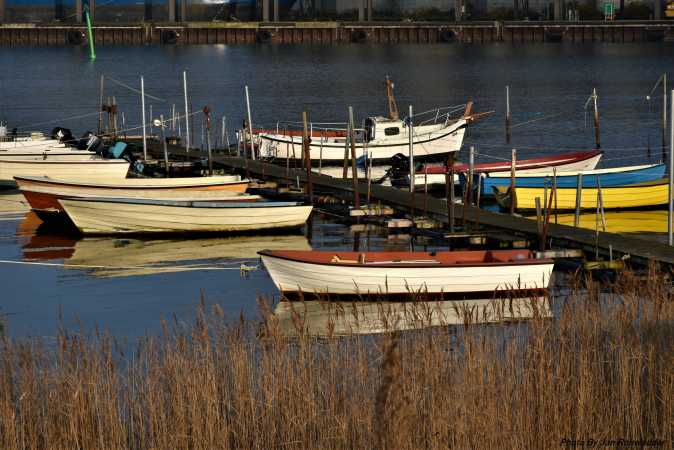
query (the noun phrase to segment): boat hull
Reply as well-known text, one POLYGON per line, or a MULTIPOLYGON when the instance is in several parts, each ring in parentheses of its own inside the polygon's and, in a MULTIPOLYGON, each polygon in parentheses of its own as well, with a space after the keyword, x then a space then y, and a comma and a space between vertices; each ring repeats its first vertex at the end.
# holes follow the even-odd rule
POLYGON ((259 197, 242 195, 248 187, 248 180, 230 181, 222 181, 217 184, 210 183, 208 179, 201 185, 197 179, 191 182, 186 181, 181 185, 172 186, 167 183, 155 182, 162 179, 127 179, 121 180, 115 184, 93 184, 34 178, 25 178, 17 177, 16 181, 22 193, 32 208, 37 211, 56 212, 64 212, 58 199, 69 197, 85 198, 98 197, 129 198, 141 198, 157 200, 192 201, 257 201, 259 197))
MULTIPOLYGON (((548 175, 552 172, 553 168, 559 173, 586 171, 595 169, 602 156, 601 152, 586 152, 584 157, 577 158, 572 155, 566 157, 550 158, 548 163, 544 162, 544 158, 533 160, 529 163, 525 160, 518 162, 516 166, 516 174, 523 175, 521 174, 532 175, 537 174, 548 175)), ((415 174, 415 185, 418 186, 437 184, 445 185, 445 169, 444 166, 440 168, 430 168, 425 175, 422 170, 415 174)), ((492 164, 478 165, 475 168, 475 174, 484 173, 496 177, 509 177, 511 172, 509 167, 507 168, 502 164, 496 165, 492 164)), ((464 164, 456 165, 454 183, 458 183, 459 177, 456 172, 468 172, 468 166, 464 164)), ((409 176, 406 181, 409 183, 409 176)))
MULTIPOLYGON (((659 180, 658 182, 601 188, 602 203, 603 209, 625 209, 661 206, 668 204, 669 188, 667 180, 659 180)), ((543 200, 547 192, 544 188, 538 188, 516 187, 517 209, 535 209, 535 201, 537 197, 543 200)), ((577 188, 557 188, 556 193, 556 200, 552 200, 558 210, 573 210, 576 206, 577 188)), ((597 209, 598 188, 589 188, 583 187, 581 191, 581 198, 580 205, 581 209, 597 209)), ((497 188, 496 200, 504 207, 509 207, 509 202, 506 188, 497 188)), ((548 189, 547 194, 550 195, 550 189, 548 189)))
POLYGON ((547 260, 542 260, 538 263, 521 264, 473 264, 437 267, 370 267, 361 264, 345 266, 298 261, 274 256, 261 252, 261 258, 275 285, 282 293, 294 295, 302 294, 327 295, 384 296, 388 298, 392 296, 407 297, 414 294, 444 295, 449 298, 457 294, 464 296, 490 297, 497 291, 510 294, 547 289, 554 262, 547 260))
POLYGON ((46 176, 52 178, 63 178, 73 180, 84 180, 99 179, 108 180, 112 179, 119 180, 125 178, 129 168, 129 162, 122 160, 114 160, 96 159, 77 161, 28 160, 8 160, 0 159, 0 184, 8 186, 17 186, 14 177, 27 177, 46 176))
POLYGON ((93 200, 61 199, 59 201, 69 217, 82 234, 135 234, 194 232, 239 232, 264 229, 298 227, 305 223, 311 212, 312 206, 295 205, 289 206, 273 206, 273 203, 262 202, 220 207, 173 206, 157 204, 93 200))
MULTIPOLYGON (((571 175, 557 175, 555 181, 557 188, 576 188, 579 175, 582 175, 582 187, 596 187, 600 185, 604 188, 654 181, 664 177, 666 170, 665 164, 657 164, 653 165, 639 166, 622 170, 607 169, 595 171, 578 172, 571 175)), ((517 187, 533 187, 542 188, 546 185, 551 186, 553 182, 553 176, 548 174, 541 176, 517 176, 515 183, 517 187)), ((490 176, 482 179, 483 186, 481 191, 486 195, 491 194, 496 187, 510 187, 510 177, 490 176)))
MULTIPOLYGON (((464 118, 450 125, 427 133, 414 134, 414 157, 419 161, 429 161, 441 159, 450 153, 459 151, 464 138, 466 123, 464 118)), ((303 160, 302 149, 302 138, 296 136, 274 135, 260 134, 260 154, 261 158, 303 160)), ((356 158, 365 158, 370 155, 372 162, 376 164, 387 163, 395 154, 409 154, 409 142, 407 137, 396 139, 372 141, 365 145, 361 142, 356 143, 355 148, 356 158)), ((344 138, 327 138, 321 144, 321 139, 314 139, 310 145, 310 156, 313 165, 321 164, 341 164, 344 159, 346 143, 344 138)), ((349 156, 351 151, 349 147, 349 156)))

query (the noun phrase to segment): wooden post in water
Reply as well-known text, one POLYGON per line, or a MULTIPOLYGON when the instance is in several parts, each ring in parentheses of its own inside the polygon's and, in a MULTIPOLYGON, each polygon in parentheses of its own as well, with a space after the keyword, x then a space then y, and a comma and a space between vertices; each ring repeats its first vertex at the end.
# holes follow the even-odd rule
POLYGON ((597 178, 597 203, 598 211, 600 214, 602 226, 602 231, 606 232, 606 224, 604 210, 603 205, 603 201, 602 190, 600 180, 601 179, 597 178))
POLYGON ((367 205, 368 209, 370 209, 371 199, 371 186, 372 170, 371 153, 368 153, 367 156, 367 175, 366 173, 368 186, 367 197, 367 205))
POLYGON ((540 197, 535 197, 536 220, 537 224, 537 230, 539 237, 539 241, 542 236, 542 220, 541 201, 540 197))
POLYGON ((359 210, 360 206, 360 196, 358 188, 358 177, 356 163, 356 146, 354 118, 353 114, 353 110, 352 105, 348 107, 349 118, 349 122, 350 138, 349 138, 351 150, 351 162, 352 174, 354 197, 354 208, 359 210))
POLYGON ((516 153, 516 149, 512 149, 511 156, 511 166, 510 189, 510 214, 514 214, 516 209, 517 204, 516 187, 516 159, 517 161, 516 153))
MULTIPOLYGON (((103 73, 100 77, 99 105, 98 128, 98 133, 99 135, 102 131, 103 109, 104 84, 104 76, 103 73)), ((81 17, 81 12, 80 15, 81 17)), ((141 79, 142 81, 142 76, 141 79)))
MULTIPOLYGON (((188 153, 191 145, 190 134, 190 123, 189 116, 190 116, 188 103, 187 82, 187 78, 186 71, 183 71, 183 89, 184 99, 185 121, 186 139, 186 143, 185 148, 188 153)), ((185 19, 183 16, 182 18, 183 22, 185 19)))
POLYGON ((673 227, 674 213, 674 90, 672 90, 671 93, 672 102, 671 100, 670 123, 670 143, 669 166, 669 197, 668 220, 668 242, 670 246, 674 245, 673 227))
MULTIPOLYGON (((556 186, 555 184, 551 190, 549 198, 543 199, 547 202, 546 212, 544 217, 543 230, 540 243, 540 251, 545 251, 547 246, 546 244, 547 238, 547 234, 549 226, 553 197, 556 197, 556 186)), ((556 184, 556 179, 554 181, 556 184)))
POLYGON ((506 143, 510 144, 511 139, 511 125, 512 119, 511 115, 510 94, 509 87, 507 84, 506 89, 506 114, 505 121, 506 143))
POLYGON ((576 199, 574 219, 574 227, 578 227, 579 225, 581 207, 582 191, 582 182, 583 176, 580 172, 577 176, 577 182, 576 199))
POLYGON ((211 129, 210 108, 206 105, 203 110, 205 120, 206 132, 206 139, 208 159, 208 166, 209 176, 213 176, 212 152, 211 145, 211 129))
POLYGON ((454 194, 454 163, 453 154, 448 157, 446 176, 447 195, 448 211, 448 215, 450 230, 450 232, 454 232, 455 225, 454 194))
POLYGON ((662 123, 662 161, 664 162, 666 159, 666 151, 667 119, 667 75, 665 72, 663 75, 663 100, 662 123))
POLYGON ((343 164, 343 169, 342 178, 347 180, 348 174, 348 166, 349 144, 351 137, 351 125, 349 121, 347 124, 347 135, 345 139, 344 155, 343 164))
POLYGON ((409 188, 411 196, 410 197, 410 209, 412 220, 414 219, 415 193, 415 187, 416 181, 414 161, 414 143, 413 141, 414 137, 413 114, 413 109, 412 105, 409 105, 408 127, 409 147, 409 156, 408 160, 409 164, 409 188))
POLYGON ((144 82, 144 78, 145 77, 141 76, 141 102, 142 124, 142 137, 143 151, 143 155, 145 162, 147 159, 147 151, 146 120, 145 101, 144 82))
POLYGON ((249 92, 248 86, 246 84, 245 89, 246 104, 247 112, 249 134, 251 154, 251 159, 256 160, 253 137, 252 115, 251 112, 249 92))
POLYGON ((475 150, 474 146, 470 146, 469 153, 469 168, 467 184, 467 192, 468 190, 467 199, 467 203, 470 207, 473 203, 472 201, 473 195, 473 184, 474 170, 475 158, 474 156, 475 150))
POLYGON ((598 108, 597 101, 597 97, 596 88, 593 88, 593 93, 592 95, 594 107, 594 123, 595 135, 596 149, 601 149, 600 134, 600 121, 598 108))
POLYGON ((554 204, 555 224, 559 223, 558 222, 557 203, 557 171, 556 167, 553 167, 553 177, 552 194, 554 198, 554 204))
POLYGON ((163 145, 164 159, 166 171, 166 177, 169 178, 170 176, 170 170, 168 154, 167 143, 164 130, 164 120, 163 115, 160 115, 160 120, 153 123, 160 128, 161 138, 163 145))
POLYGON ((306 192, 308 196, 310 204, 313 204, 313 196, 312 181, 311 177, 312 173, 311 168, 311 163, 310 148, 311 138, 309 134, 308 127, 308 115, 305 109, 302 114, 303 128, 303 147, 302 156, 303 154, 306 169, 307 183, 306 192))

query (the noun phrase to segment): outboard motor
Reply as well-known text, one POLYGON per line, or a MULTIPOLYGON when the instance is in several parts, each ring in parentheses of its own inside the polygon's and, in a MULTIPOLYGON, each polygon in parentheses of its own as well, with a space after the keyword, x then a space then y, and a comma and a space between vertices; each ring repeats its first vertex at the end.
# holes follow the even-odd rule
POLYGON ((97 136, 91 132, 85 132, 79 140, 77 146, 78 149, 92 151, 97 153, 103 155, 104 149, 102 143, 102 139, 97 136))
POLYGON ((67 144, 72 144, 74 140, 71 130, 66 128, 60 127, 55 127, 51 133, 52 139, 56 139, 60 142, 67 144))

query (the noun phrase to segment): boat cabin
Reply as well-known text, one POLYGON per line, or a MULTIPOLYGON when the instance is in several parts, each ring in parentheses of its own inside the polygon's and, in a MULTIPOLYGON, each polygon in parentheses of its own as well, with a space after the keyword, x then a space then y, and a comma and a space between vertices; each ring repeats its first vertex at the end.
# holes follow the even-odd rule
POLYGON ((363 127, 365 131, 365 140, 369 142, 373 140, 382 140, 389 139, 396 136, 406 134, 406 130, 407 126, 403 120, 395 120, 388 118, 379 116, 377 117, 372 117, 365 119, 363 127))

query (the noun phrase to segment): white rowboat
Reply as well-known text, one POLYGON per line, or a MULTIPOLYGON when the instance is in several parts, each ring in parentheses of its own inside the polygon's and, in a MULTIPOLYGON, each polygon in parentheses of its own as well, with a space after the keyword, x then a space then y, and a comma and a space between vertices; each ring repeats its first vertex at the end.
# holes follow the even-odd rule
POLYGON ((74 161, 30 160, 13 160, 0 158, 0 185, 16 186, 14 177, 39 176, 46 176, 52 178, 63 178, 71 180, 81 180, 102 179, 106 180, 115 179, 119 180, 125 178, 129 168, 129 164, 126 160, 112 159, 90 159, 74 161))
POLYGON ((312 207, 293 202, 232 202, 220 203, 163 201, 128 199, 80 199, 66 198, 59 201, 73 223, 84 234, 153 233, 196 232, 231 232, 278 228, 298 227, 305 223, 311 213, 312 207))

